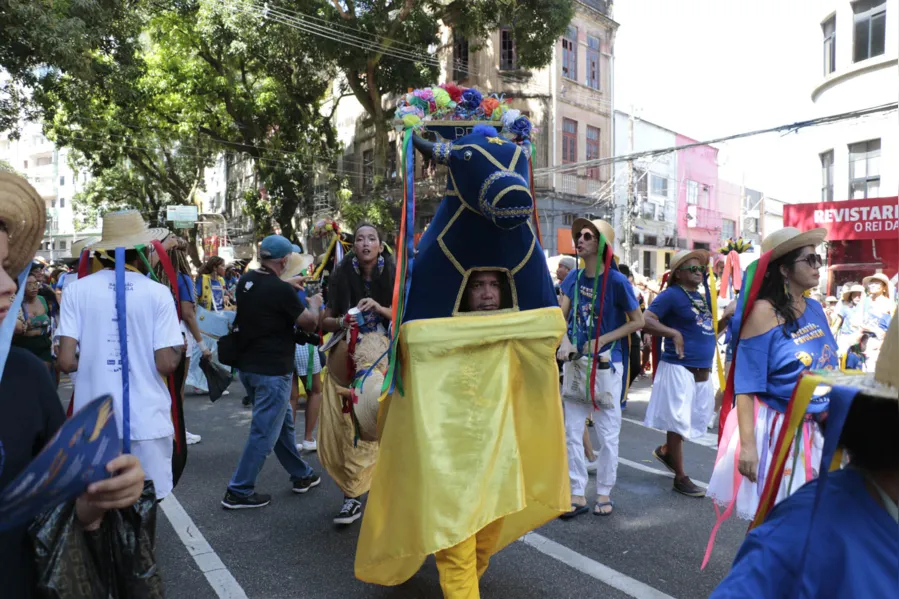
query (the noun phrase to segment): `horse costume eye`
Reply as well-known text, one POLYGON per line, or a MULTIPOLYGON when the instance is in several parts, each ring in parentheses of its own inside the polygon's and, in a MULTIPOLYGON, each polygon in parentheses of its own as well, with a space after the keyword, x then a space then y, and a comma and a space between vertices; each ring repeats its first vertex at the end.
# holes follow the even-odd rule
POLYGON ((463 159, 467 161, 471 159, 473 154, 471 150, 466 150, 463 154, 463 159))

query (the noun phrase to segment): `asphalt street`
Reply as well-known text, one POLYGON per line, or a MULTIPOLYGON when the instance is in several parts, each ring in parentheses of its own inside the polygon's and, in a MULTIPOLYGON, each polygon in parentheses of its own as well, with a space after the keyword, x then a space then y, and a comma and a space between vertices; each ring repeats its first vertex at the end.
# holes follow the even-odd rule
MULTIPOLYGON (((239 382, 232 383, 230 395, 213 404, 206 396, 188 395, 185 399, 185 420, 190 431, 202 435, 202 443, 190 446, 186 470, 173 495, 159 507, 157 557, 169 597, 196 599, 242 599, 316 598, 439 599, 441 595, 436 568, 431 558, 409 582, 393 588, 370 585, 354 579, 353 564, 359 524, 340 528, 330 521, 341 505, 342 493, 324 472, 321 485, 303 496, 292 493, 288 477, 272 454, 258 479, 257 491, 273 495, 270 507, 230 512, 219 505, 246 439, 251 412, 240 404, 245 392, 239 382)), ((715 515, 711 500, 684 497, 672 491, 672 477, 650 454, 664 439, 664 434, 641 425, 650 393, 648 380, 640 378, 631 391, 621 434, 618 482, 612 494, 617 506, 612 517, 582 516, 572 521, 553 521, 496 554, 480 585, 483 598, 694 598, 707 597, 725 575, 746 531, 747 522, 731 520, 722 527, 709 566, 699 570, 715 515)), ((695 482, 708 482, 715 458, 714 435, 697 443, 685 444, 686 469, 695 482)), ((59 395, 65 403, 71 395, 71 386, 64 380, 59 395)), ((303 455, 318 472, 322 470, 314 452, 303 455)), ((592 475, 587 494, 594 492, 592 475)))

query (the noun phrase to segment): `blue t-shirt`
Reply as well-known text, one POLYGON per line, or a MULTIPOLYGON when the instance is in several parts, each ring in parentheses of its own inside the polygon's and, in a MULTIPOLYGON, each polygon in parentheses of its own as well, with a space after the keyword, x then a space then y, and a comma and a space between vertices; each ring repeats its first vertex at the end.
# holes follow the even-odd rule
POLYGON ((178 279, 178 288, 180 301, 186 301, 195 302, 196 300, 195 291, 190 276, 184 273, 179 273, 177 277, 178 279))
POLYGON ((864 362, 863 357, 856 353, 851 351, 846 354, 846 369, 851 370, 862 370, 864 367, 864 362))
POLYGON ((896 306, 890 299, 884 296, 879 296, 876 301, 869 298, 863 299, 861 303, 862 313, 862 328, 873 333, 882 334, 888 330, 891 318, 896 306))
POLYGON ((851 321, 855 314, 855 310, 860 309, 855 305, 846 305, 845 303, 841 303, 838 310, 838 314, 842 319, 841 325, 839 331, 840 335, 848 335, 852 334, 853 325, 851 321))
POLYGON ((677 358, 673 339, 664 338, 661 361, 693 368, 711 368, 716 346, 716 341, 711 312, 703 295, 696 291, 690 292, 679 286, 673 286, 661 292, 649 306, 649 311, 656 315, 661 323, 680 332, 684 340, 684 359, 677 358))
MULTIPOLYGON (((597 298, 593 298, 594 279, 583 274, 583 268, 571 271, 561 285, 562 293, 571 300, 571 307, 568 322, 568 335, 576 344, 579 351, 587 342, 595 338, 595 327, 591 317, 591 298, 594 304, 594 314, 599 312, 599 297, 602 292, 604 273, 600 275, 596 283, 597 291, 597 298), (578 284, 578 306, 575 306, 575 284, 578 284), (573 334, 577 331, 576 340, 573 334)), ((608 333, 624 325, 627 321, 626 314, 640 308, 632 287, 626 276, 612 268, 605 292, 605 296, 600 334, 608 333)), ((603 353, 614 346, 612 353, 612 361, 622 363, 623 359, 620 340, 600 348, 603 353)))
POLYGON ((730 572, 711 595, 710 599, 802 599, 886 598, 899 596, 899 537, 896 523, 866 489, 863 476, 855 470, 843 469, 829 474, 814 521, 810 521, 819 479, 810 482, 774 508, 764 523, 749 533, 738 552, 730 572), (796 588, 796 570, 803 551, 809 551, 802 572, 802 591, 796 588))
MULTIPOLYGON (((784 334, 783 327, 779 325, 760 335, 739 340, 736 358, 734 386, 736 394, 758 395, 759 399, 772 409, 784 413, 795 386, 801 373, 808 370, 839 370, 839 362, 836 342, 829 328, 827 318, 819 302, 807 298, 806 310, 796 322, 789 337, 784 334)), ((817 413, 826 410, 828 403, 827 395, 813 397, 808 409, 808 413, 817 413)))

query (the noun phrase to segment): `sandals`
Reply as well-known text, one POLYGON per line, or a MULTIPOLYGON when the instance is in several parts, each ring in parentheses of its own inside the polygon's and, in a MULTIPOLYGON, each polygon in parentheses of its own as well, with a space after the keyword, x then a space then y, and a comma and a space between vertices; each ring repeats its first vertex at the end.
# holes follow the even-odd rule
POLYGON ((610 516, 614 511, 615 503, 612 499, 608 501, 602 502, 597 501, 594 505, 593 510, 593 516, 610 516), (614 508, 607 512, 597 511, 604 507, 609 507, 614 508))
POLYGON ((586 504, 582 505, 571 503, 572 508, 573 509, 569 511, 560 515, 559 518, 563 520, 570 520, 578 516, 588 512, 590 508, 586 504))

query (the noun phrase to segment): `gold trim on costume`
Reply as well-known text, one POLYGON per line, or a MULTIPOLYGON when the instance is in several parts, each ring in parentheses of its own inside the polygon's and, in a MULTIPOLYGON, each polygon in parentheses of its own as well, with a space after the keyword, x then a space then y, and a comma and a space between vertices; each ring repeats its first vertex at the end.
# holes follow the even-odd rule
POLYGON ((437 241, 443 252, 446 256, 464 278, 466 271, 457 260, 443 240, 444 235, 449 231, 452 225, 467 207, 463 204, 450 219, 447 224, 437 237, 437 241))
POLYGON ((533 229, 532 225, 529 220, 527 224, 532 236, 531 243, 529 249, 524 258, 511 272, 513 276, 517 274, 524 266, 529 260, 534 251, 536 244, 536 235, 533 229))
POLYGON ((475 316, 482 315, 486 316, 499 314, 519 312, 517 290, 513 274, 509 269, 502 267, 489 267, 474 267, 468 270, 463 273, 463 279, 458 292, 452 316, 475 316), (500 272, 506 275, 510 286, 513 304, 512 308, 503 309, 484 312, 460 312, 459 310, 462 299, 470 277, 473 272, 486 272, 484 271, 496 272, 500 272))

